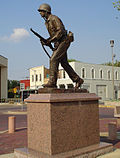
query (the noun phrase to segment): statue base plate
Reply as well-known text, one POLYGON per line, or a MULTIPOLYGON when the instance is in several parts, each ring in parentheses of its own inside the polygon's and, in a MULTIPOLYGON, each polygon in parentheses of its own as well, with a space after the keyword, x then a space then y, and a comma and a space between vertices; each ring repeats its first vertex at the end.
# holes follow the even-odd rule
POLYGON ((107 153, 113 151, 113 145, 108 143, 101 143, 99 144, 93 145, 86 147, 70 151, 67 152, 54 155, 50 155, 40 152, 35 151, 27 148, 21 148, 15 149, 14 154, 14 158, 74 158, 72 157, 77 158, 84 158, 82 157, 91 158, 96 158, 96 157, 107 153))

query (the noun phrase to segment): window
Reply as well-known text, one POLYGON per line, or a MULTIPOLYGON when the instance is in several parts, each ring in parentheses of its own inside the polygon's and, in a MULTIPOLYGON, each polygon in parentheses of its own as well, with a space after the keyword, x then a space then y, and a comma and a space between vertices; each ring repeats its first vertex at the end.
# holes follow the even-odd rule
POLYGON ((93 80, 95 77, 95 71, 92 67, 91 74, 93 80))
POLYGON ((38 81, 38 75, 36 75, 36 81, 38 81))
POLYGON ((104 78, 103 77, 103 72, 104 71, 100 70, 100 79, 104 78))
POLYGON ((39 76, 39 81, 41 81, 41 73, 39 76))
POLYGON ((63 78, 65 78, 65 70, 63 70, 63 78))
POLYGON ((49 74, 48 75, 47 73, 46 78, 49 78, 49 74))
POLYGON ((68 89, 74 88, 73 84, 68 84, 67 87, 68 85, 68 89))
POLYGON ((118 72, 116 70, 115 75, 115 79, 118 80, 118 72))
POLYGON ((85 78, 85 68, 82 68, 82 78, 85 78))
POLYGON ((32 82, 34 82, 34 75, 32 75, 32 82))
POLYGON ((108 80, 110 80, 110 75, 111 77, 110 71, 109 69, 108 74, 108 80))
POLYGON ((62 89, 65 89, 65 86, 66 85, 62 84, 58 86, 62 89))

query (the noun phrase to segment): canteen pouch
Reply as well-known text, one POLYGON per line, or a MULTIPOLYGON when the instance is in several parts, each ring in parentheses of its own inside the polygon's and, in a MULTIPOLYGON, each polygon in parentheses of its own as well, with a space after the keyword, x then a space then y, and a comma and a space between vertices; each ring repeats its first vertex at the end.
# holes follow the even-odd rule
POLYGON ((68 34, 69 35, 67 35, 70 42, 73 42, 74 40, 74 36, 72 32, 70 30, 68 34))

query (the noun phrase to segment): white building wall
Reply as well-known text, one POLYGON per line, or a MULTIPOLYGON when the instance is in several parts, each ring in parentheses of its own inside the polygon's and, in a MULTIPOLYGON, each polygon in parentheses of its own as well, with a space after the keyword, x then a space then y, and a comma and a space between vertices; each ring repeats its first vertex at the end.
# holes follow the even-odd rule
POLYGON ((35 67, 30 69, 30 89, 36 89, 41 88, 44 83, 44 66, 42 65, 43 66, 35 67), (38 80, 36 82, 36 74, 38 76, 38 80), (32 80, 32 75, 34 78, 34 80, 32 80), (40 79, 40 73, 41 75, 41 82, 40 79))
POLYGON ((8 90, 7 86, 8 74, 8 59, 0 55, 0 60, 1 74, 1 90, 0 88, 1 94, 1 99, 5 98, 6 99, 7 98, 8 90))
POLYGON ((1 98, 7 98, 7 93, 8 91, 7 88, 8 90, 7 85, 7 78, 8 80, 7 72, 8 72, 7 68, 1 68, 1 98))
MULTIPOLYGON (((88 87, 86 88, 88 89, 90 93, 95 93, 101 96, 105 99, 103 100, 111 99, 113 98, 113 94, 112 77, 112 66, 108 66, 97 64, 93 64, 78 62, 71 62, 70 64, 78 75, 82 78, 82 68, 86 69, 85 70, 85 74, 84 83, 82 86, 84 88, 88 87), (92 78, 92 75, 91 70, 94 69, 94 78, 92 78), (108 79, 108 71, 110 71, 110 79, 108 79), (100 73, 100 72, 102 69, 102 79, 100 73)), ((118 90, 120 89, 120 67, 114 67, 114 84, 117 88, 116 91, 118 94, 118 90), (115 72, 117 71, 118 73, 118 77, 116 80, 115 76, 115 72)), ((73 83, 69 77, 65 77, 67 78, 61 79, 63 78, 59 79, 58 80, 57 84, 59 88, 61 84, 63 84, 67 87, 66 85, 70 84, 74 84, 75 85, 75 83, 73 83)), ((60 65, 59 69, 63 69, 60 65)), ((118 96, 117 97, 118 99, 118 96)))
MULTIPOLYGON (((71 62, 69 63, 78 75, 82 78, 82 70, 84 67, 85 73, 84 84, 83 83, 82 88, 89 89, 87 90, 91 93, 95 93, 97 94, 105 100, 111 99, 113 98, 112 73, 112 67, 110 66, 101 65, 97 64, 93 64, 78 62, 71 62), (94 78, 92 78, 91 70, 94 69, 94 78), (108 71, 110 71, 110 79, 108 79, 108 71), (102 79, 100 73, 100 72, 102 69, 102 79)), ((45 71, 44 70, 45 67, 44 66, 40 66, 40 67, 31 68, 30 71, 30 87, 31 89, 35 89, 36 86, 36 89, 41 88, 45 81, 44 75, 45 71), (35 81, 35 77, 36 73, 38 76, 38 81, 35 81), (39 74, 41 74, 41 81, 39 81, 39 74), (32 83, 32 74, 34 76, 34 80, 32 83)), ((60 70, 62 74, 61 75, 61 79, 60 77, 57 81, 57 85, 59 89, 62 86, 60 85, 64 85, 67 90, 69 84, 70 87, 71 83, 74 87, 75 85, 69 77, 67 73, 65 71, 65 78, 63 77, 64 75, 64 70, 62 66, 60 64, 59 66, 59 70, 60 70)), ((114 67, 114 74, 117 70, 118 74, 118 78, 116 79, 114 79, 114 84, 117 88, 116 89, 117 94, 120 89, 120 67, 114 67)), ((118 93, 117 95, 119 95, 118 93)), ((118 96, 117 97, 118 99, 118 96)))

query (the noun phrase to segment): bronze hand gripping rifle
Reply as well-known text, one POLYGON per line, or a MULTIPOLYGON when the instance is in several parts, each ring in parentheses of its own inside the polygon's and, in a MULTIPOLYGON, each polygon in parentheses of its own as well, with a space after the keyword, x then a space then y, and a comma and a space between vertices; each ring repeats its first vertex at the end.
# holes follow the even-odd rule
MULTIPOLYGON (((50 59, 50 56, 46 49, 45 48, 43 43, 47 43, 47 40, 45 39, 31 28, 30 31, 34 33, 34 35, 35 35, 40 39, 42 47, 43 48, 45 52, 48 56, 50 59)), ((55 50, 54 49, 51 43, 47 44, 47 45, 51 50, 55 50)))

